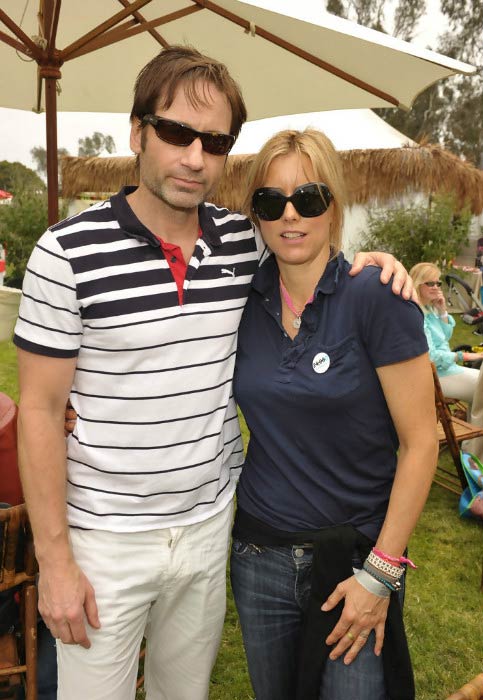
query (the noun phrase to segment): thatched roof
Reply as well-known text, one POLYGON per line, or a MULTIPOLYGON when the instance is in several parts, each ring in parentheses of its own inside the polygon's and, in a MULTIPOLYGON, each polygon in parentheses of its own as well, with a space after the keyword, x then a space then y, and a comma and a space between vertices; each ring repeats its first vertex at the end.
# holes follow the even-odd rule
MULTIPOLYGON (((442 192, 454 194, 460 208, 467 202, 475 215, 483 212, 483 171, 438 146, 432 145, 423 145, 389 149, 373 149, 340 151, 348 190, 350 204, 381 203, 413 192, 433 193, 442 192)), ((63 197, 70 198, 77 196, 82 192, 100 193, 115 192, 125 185, 138 183, 135 157, 85 158, 66 156, 62 162, 63 197)), ((248 170, 254 155, 229 156, 223 179, 211 200, 235 210, 240 208, 248 170)))

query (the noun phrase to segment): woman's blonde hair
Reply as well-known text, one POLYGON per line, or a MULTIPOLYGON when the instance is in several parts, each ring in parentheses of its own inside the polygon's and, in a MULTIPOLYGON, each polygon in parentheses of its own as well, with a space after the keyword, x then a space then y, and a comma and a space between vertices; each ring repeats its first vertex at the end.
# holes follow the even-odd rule
POLYGON ((251 207, 252 198, 255 190, 265 185, 267 174, 272 163, 275 158, 295 153, 300 156, 305 155, 310 161, 316 181, 327 185, 333 196, 333 200, 330 206, 333 207, 333 218, 330 233, 330 244, 335 254, 341 250, 341 244, 344 206, 346 201, 346 194, 342 171, 341 161, 331 141, 320 131, 313 129, 306 129, 305 131, 285 130, 276 134, 266 142, 254 160, 249 173, 247 191, 242 210, 258 224, 258 219, 251 207))
MULTIPOLYGON (((433 278, 435 273, 440 277, 441 271, 436 264, 425 262, 421 262, 412 267, 409 273, 414 285, 414 287, 419 299, 419 288, 423 283, 428 282, 432 276, 433 278)), ((426 308, 420 303, 423 307, 423 311, 426 308)))

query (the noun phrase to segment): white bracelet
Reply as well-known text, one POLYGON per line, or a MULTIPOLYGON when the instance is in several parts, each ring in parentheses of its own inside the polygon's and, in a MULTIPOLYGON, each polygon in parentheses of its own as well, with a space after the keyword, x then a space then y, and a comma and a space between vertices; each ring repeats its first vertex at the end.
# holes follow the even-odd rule
POLYGON ((405 572, 404 568, 392 564, 381 557, 375 554, 372 550, 367 557, 366 560, 372 567, 382 573, 384 578, 384 574, 396 580, 398 580, 403 576, 405 572))

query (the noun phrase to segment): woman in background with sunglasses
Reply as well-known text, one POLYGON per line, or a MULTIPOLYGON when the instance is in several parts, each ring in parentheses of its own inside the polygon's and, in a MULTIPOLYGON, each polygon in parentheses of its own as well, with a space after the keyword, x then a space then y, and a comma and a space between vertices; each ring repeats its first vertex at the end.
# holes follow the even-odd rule
POLYGON ((466 362, 481 361, 483 356, 479 353, 456 351, 452 351, 449 344, 455 324, 453 317, 447 313, 446 301, 442 291, 441 273, 438 267, 432 263, 422 262, 414 266, 410 272, 424 315, 424 329, 428 343, 430 359, 435 365, 444 395, 455 397, 468 403, 468 416, 470 416, 473 399, 480 371, 476 369, 462 366, 456 363, 466 362))
POLYGON ((433 386, 421 314, 416 304, 395 296, 379 282, 376 268, 368 268, 356 278, 348 277, 350 266, 340 251, 344 189, 338 157, 330 141, 318 131, 284 131, 272 138, 255 159, 248 186, 247 205, 273 255, 258 269, 240 327, 234 391, 252 435, 239 484, 231 563, 232 585, 240 619, 251 678, 257 700, 381 700, 414 698, 414 685, 397 593, 403 586, 406 545, 426 500, 437 456, 433 386))

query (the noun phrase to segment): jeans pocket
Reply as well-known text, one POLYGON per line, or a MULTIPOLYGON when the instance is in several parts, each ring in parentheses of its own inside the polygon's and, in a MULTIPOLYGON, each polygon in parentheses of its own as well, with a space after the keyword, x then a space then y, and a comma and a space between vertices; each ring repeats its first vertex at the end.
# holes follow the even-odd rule
POLYGON ((232 544, 232 553, 235 554, 240 555, 244 554, 247 550, 248 548, 248 544, 237 539, 233 539, 232 544))
POLYGON ((232 541, 232 554, 236 555, 241 556, 248 554, 253 554, 257 555, 262 553, 262 549, 260 546, 242 541, 234 538, 232 541))

